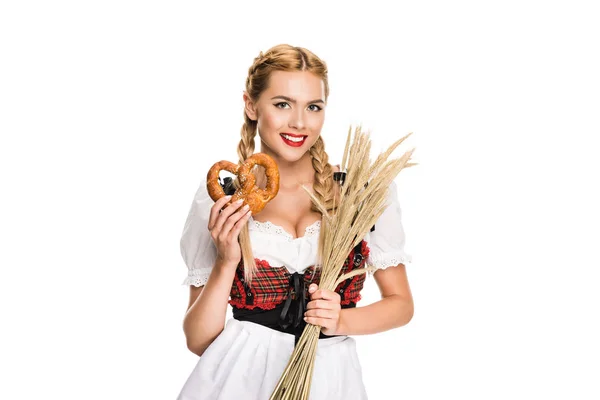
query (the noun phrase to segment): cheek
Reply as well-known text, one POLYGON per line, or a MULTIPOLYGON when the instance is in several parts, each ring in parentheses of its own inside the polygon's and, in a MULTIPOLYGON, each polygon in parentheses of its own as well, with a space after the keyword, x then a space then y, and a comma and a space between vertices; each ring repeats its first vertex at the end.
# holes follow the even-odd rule
POLYGON ((276 113, 264 113, 261 121, 262 131, 265 132, 278 131, 285 122, 285 120, 283 116, 276 113))
POLYGON ((319 112, 311 114, 309 120, 312 128, 320 130, 324 123, 325 115, 324 111, 319 112))

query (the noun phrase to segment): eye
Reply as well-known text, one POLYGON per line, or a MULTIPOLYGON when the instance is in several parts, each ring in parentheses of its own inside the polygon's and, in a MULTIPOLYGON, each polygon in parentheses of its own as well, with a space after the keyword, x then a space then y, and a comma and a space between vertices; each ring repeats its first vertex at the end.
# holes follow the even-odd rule
POLYGON ((286 108, 285 106, 289 107, 289 104, 286 102, 281 102, 276 104, 275 103, 275 107, 282 109, 286 108))
POLYGON ((312 104, 308 107, 315 107, 310 111, 314 111, 317 112, 322 110, 323 109, 319 106, 315 104, 312 104))

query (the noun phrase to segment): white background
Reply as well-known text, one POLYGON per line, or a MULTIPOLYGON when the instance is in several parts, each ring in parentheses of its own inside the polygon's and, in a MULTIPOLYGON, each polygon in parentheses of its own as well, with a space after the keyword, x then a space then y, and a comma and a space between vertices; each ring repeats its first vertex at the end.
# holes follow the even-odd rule
MULTIPOLYGON (((309 2, 175 2, 171 1, 6 1, 0 6, 1 258, 0 302, 2 322, 0 349, 1 399, 174 399, 198 360, 186 349, 182 325, 189 289, 181 284, 187 271, 179 252, 179 237, 197 185, 213 161, 235 159, 242 119, 242 93, 248 68, 257 54, 280 42, 306 47, 328 62, 331 92, 323 134, 332 161, 339 163, 348 125, 361 123, 374 134, 374 153, 409 132, 415 132, 396 155, 415 146, 416 167, 402 171, 397 180, 407 239, 406 249, 414 258, 408 270, 416 306, 413 320, 402 328, 370 336, 356 336, 369 399, 598 399, 600 373, 598 267, 599 212, 597 143, 600 105, 599 16, 590 2, 567 1, 437 2, 424 1, 388 6, 376 1, 327 3, 309 2)), ((375 281, 369 278, 360 306, 379 299, 375 281)))

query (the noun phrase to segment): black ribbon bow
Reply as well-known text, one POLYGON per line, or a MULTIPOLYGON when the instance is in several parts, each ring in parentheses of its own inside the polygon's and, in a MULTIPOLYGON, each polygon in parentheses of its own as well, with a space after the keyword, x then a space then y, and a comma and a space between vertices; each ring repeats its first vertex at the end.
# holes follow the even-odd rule
POLYGON ((304 315, 306 308, 306 298, 304 276, 302 273, 294 272, 290 277, 290 291, 282 309, 279 320, 279 324, 282 328, 287 330, 291 326, 293 327, 295 338, 295 346, 298 342, 304 327, 306 324, 304 320, 304 315))

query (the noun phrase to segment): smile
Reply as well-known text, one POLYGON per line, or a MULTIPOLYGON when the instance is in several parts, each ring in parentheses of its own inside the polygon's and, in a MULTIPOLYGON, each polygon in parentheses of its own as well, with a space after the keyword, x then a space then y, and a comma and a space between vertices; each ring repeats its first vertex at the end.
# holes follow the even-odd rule
POLYGON ((300 147, 304 143, 307 136, 302 135, 280 134, 280 135, 285 143, 290 146, 295 147, 300 147))

